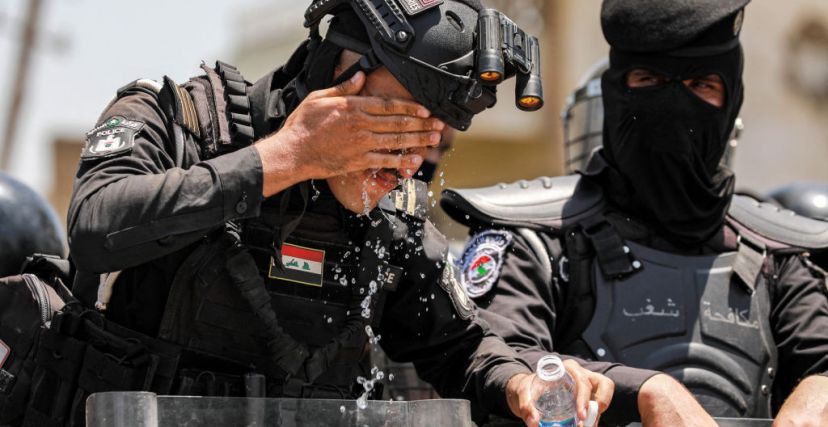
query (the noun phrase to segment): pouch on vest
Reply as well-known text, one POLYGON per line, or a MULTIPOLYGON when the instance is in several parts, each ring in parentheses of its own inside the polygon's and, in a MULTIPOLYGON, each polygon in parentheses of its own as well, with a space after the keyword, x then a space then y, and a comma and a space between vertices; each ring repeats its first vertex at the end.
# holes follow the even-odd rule
POLYGON ((35 365, 35 354, 44 329, 48 328, 56 312, 64 307, 64 301, 72 296, 65 287, 58 271, 67 269, 60 267, 50 268, 49 265, 68 262, 48 256, 36 255, 28 259, 26 271, 37 271, 40 275, 28 273, 0 278, 0 425, 15 425, 20 423, 29 397, 35 365))

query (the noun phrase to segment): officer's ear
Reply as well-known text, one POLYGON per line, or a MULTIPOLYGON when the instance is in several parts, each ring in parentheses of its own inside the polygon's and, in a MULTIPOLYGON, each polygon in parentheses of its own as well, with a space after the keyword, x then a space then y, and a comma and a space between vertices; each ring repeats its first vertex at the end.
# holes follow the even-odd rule
POLYGON ((343 49, 340 54, 334 69, 333 81, 335 81, 342 73, 360 60, 361 56, 359 53, 347 49, 343 49))

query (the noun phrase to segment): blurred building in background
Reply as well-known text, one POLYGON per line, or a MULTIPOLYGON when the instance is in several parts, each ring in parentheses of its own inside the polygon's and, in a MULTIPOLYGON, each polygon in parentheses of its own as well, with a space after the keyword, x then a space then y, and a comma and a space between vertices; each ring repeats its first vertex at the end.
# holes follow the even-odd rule
MULTIPOLYGON (((37 120, 54 132, 45 140, 31 140, 26 132, 18 133, 17 145, 46 144, 50 156, 17 155, 12 173, 31 183, 38 180, 29 175, 36 164, 52 169, 49 182, 34 186, 54 202, 59 212, 64 214, 84 132, 91 126, 108 97, 98 94, 98 107, 81 118, 38 116, 42 102, 63 102, 67 110, 91 88, 114 92, 117 87, 137 77, 159 78, 166 72, 179 82, 199 72, 196 61, 202 59, 210 65, 217 58, 238 65, 248 80, 254 80, 285 60, 307 34, 301 23, 308 0, 250 0, 235 2, 233 6, 214 0, 202 2, 188 13, 193 19, 155 14, 151 31, 182 45, 164 57, 152 54, 162 46, 144 50, 134 42, 123 42, 130 47, 113 56, 102 53, 100 63, 71 64, 71 56, 83 49, 97 49, 96 33, 79 30, 73 35, 73 50, 63 61, 51 60, 53 71, 40 71, 29 82, 34 91, 49 81, 49 73, 63 73, 70 67, 87 67, 81 71, 101 76, 119 72, 118 84, 99 77, 78 87, 61 88, 69 92, 61 98, 27 98, 26 120, 37 120), (211 50, 212 33, 221 30, 223 46, 211 50), (212 3, 225 8, 200 22, 199 11, 209 14, 212 3)), ((746 97, 742 115, 746 128, 735 158, 738 187, 761 192, 794 180, 828 181, 828 4, 823 0, 793 0, 786 2, 754 2, 748 6, 742 40, 746 54, 746 97)), ((470 131, 458 135, 454 151, 446 158, 433 187, 435 195, 444 186, 480 186, 526 178, 563 173, 560 114, 565 98, 589 66, 606 55, 608 48, 601 34, 599 18, 600 0, 483 0, 487 4, 503 10, 522 27, 541 37, 546 107, 537 113, 522 113, 514 107, 513 86, 500 86, 498 106, 477 116, 470 131)), ((147 20, 119 19, 117 24, 125 41, 133 33, 147 31, 147 20)), ((460 239, 465 231, 434 214, 442 230, 460 239)), ((0 5, 0 34, 9 30, 0 5)), ((87 0, 77 0, 75 7, 97 9, 87 0)), ((147 9, 158 1, 158 11, 166 8, 159 0, 148 0, 147 9)), ((6 114, 6 104, 0 104, 0 114, 6 114)), ((12 61, 15 55, 7 55, 3 62, 12 61)), ((115 37, 110 30, 105 37, 115 37)))

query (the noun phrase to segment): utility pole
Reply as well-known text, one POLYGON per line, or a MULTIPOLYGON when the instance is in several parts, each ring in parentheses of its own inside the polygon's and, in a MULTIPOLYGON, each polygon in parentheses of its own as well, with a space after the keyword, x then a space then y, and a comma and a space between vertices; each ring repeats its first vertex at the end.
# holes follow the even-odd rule
POLYGON ((0 140, 0 170, 8 170, 12 149, 16 135, 29 72, 32 53, 35 47, 42 0, 27 0, 28 6, 27 14, 23 27, 19 54, 15 72, 12 78, 12 92, 8 109, 7 118, 2 140, 0 140))

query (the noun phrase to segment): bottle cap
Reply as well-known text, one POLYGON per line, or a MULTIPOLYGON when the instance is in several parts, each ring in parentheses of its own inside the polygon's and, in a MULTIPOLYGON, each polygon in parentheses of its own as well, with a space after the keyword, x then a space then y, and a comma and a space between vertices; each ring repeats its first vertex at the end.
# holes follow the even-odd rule
POLYGON ((540 359, 537 364, 536 373, 539 378, 545 381, 555 381, 561 379, 566 374, 566 370, 561 359, 557 356, 553 355, 547 355, 540 359))
POLYGON ((592 427, 596 422, 598 415, 598 405, 597 401, 590 400, 588 404, 588 410, 586 418, 583 422, 585 427, 592 427))

